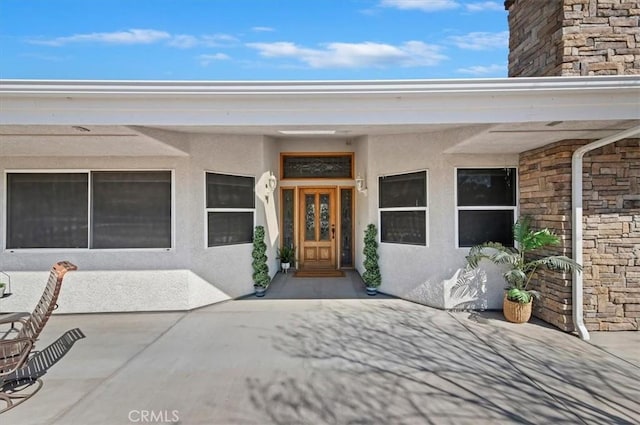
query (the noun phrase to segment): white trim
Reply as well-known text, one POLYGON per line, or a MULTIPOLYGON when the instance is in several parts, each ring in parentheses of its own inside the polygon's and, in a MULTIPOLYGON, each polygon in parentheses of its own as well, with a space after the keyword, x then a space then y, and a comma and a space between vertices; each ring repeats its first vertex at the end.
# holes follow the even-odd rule
POLYGON ((453 193, 454 199, 454 248, 467 250, 471 247, 461 247, 459 244, 459 211, 496 211, 511 210, 514 212, 513 217, 513 224, 515 224, 518 218, 519 212, 519 177, 518 166, 511 166, 507 165, 505 166, 460 166, 454 167, 454 175, 453 179, 454 187, 453 193), (458 206, 458 170, 463 169, 515 169, 515 206, 458 206))
POLYGON ((277 128, 312 123, 314 128, 341 125, 411 125, 477 123, 495 124, 497 116, 500 123, 555 121, 637 119, 640 90, 640 76, 592 76, 588 77, 553 77, 447 80, 363 81, 181 82, 155 81, 74 81, 0 80, 0 102, 3 106, 0 125, 165 125, 169 126, 194 125, 217 126, 273 125, 278 122, 277 128), (39 108, 32 108, 35 101, 39 108))
POLYGON ((68 95, 72 94, 95 95, 154 95, 195 96, 223 94, 246 94, 261 95, 349 93, 395 93, 517 91, 582 90, 589 89, 638 87, 638 76, 596 76, 582 77, 572 76, 566 77, 480 78, 476 79, 451 79, 365 80, 356 81, 350 80, 268 81, 194 81, 114 80, 38 80, 6 79, 0 80, 0 95, 51 94, 68 95))
POLYGON ((378 193, 377 194, 377 205, 378 227, 377 231, 380 244, 391 245, 403 245, 426 248, 430 247, 430 230, 429 226, 430 220, 430 204, 431 200, 430 195, 430 183, 429 170, 424 168, 415 170, 390 174, 382 174, 377 176, 378 193), (421 172, 425 173, 426 206, 406 207, 392 207, 380 208, 380 178, 384 179, 385 177, 398 176, 417 173, 421 172), (425 211, 425 245, 420 244, 393 242, 383 242, 381 234, 381 213, 388 211, 425 211))
POLYGON ((139 168, 131 169, 113 168, 115 169, 4 169, 4 188, 3 207, 4 219, 1 227, 3 236, 1 242, 2 248, 2 252, 15 253, 31 253, 44 252, 48 253, 63 252, 80 252, 84 251, 91 252, 165 252, 175 250, 176 214, 175 183, 175 169, 161 168, 155 168, 143 169, 139 168), (170 172, 171 197, 170 201, 171 205, 171 236, 170 247, 158 248, 92 248, 92 222, 93 218, 92 209, 92 172, 166 172, 170 172), (8 174, 87 174, 87 209, 87 247, 79 248, 7 248, 7 240, 8 234, 7 230, 8 210, 8 174))

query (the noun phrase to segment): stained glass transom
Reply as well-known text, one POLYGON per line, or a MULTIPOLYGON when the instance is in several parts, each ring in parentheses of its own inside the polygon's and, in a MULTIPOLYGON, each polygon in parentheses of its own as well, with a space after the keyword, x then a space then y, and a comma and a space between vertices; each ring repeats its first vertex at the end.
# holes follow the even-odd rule
POLYGON ((345 178, 349 179, 353 178, 352 167, 353 158, 352 155, 326 155, 318 156, 310 155, 306 156, 292 155, 284 155, 282 163, 283 167, 282 174, 284 179, 305 178, 345 178))

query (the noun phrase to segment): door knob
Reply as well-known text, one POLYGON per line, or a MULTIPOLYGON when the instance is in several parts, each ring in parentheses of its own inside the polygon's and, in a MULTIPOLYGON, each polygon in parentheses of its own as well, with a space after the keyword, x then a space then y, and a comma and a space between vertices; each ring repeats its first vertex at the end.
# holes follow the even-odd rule
POLYGON ((332 235, 332 239, 335 239, 335 224, 332 224, 331 229, 332 235))

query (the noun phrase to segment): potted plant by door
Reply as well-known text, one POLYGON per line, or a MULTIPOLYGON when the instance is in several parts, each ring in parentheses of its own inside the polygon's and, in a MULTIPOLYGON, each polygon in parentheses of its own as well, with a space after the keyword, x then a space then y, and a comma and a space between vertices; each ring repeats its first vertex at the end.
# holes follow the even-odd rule
POLYGON ((270 282, 269 270, 267 262, 266 249, 266 243, 264 242, 265 234, 264 227, 259 225, 255 227, 253 242, 252 259, 253 277, 255 293, 257 297, 263 297, 270 282))
POLYGON ((574 261, 566 256, 537 256, 534 251, 546 247, 559 244, 560 238, 548 229, 536 230, 530 228, 530 218, 523 217, 513 226, 513 234, 516 247, 506 247, 499 243, 489 242, 472 247, 467 258, 467 267, 476 268, 482 259, 486 259, 498 265, 506 265, 507 269, 503 276, 507 284, 503 302, 503 310, 506 320, 516 323, 524 323, 528 321, 531 315, 533 298, 539 298, 539 292, 529 289, 532 278, 539 269, 544 268, 555 271, 566 272, 574 270, 581 271, 582 267, 574 261))
POLYGON ((286 245, 279 249, 278 250, 278 259, 280 259, 281 265, 281 269, 285 274, 291 266, 291 262, 292 264, 295 260, 295 246, 291 245, 286 245))
POLYGON ((377 230, 375 224, 369 224, 365 230, 363 255, 365 255, 364 263, 365 271, 362 276, 362 278, 366 286, 367 295, 376 296, 378 287, 381 285, 381 276, 378 262, 379 258, 377 251, 378 244, 377 241, 377 230))

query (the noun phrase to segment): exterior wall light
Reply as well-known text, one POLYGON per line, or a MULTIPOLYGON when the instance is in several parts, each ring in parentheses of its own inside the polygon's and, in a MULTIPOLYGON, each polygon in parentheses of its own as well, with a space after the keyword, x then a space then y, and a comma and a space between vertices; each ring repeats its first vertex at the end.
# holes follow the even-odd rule
POLYGON ((266 199, 268 200, 269 198, 274 192, 277 187, 277 180, 274 174, 270 170, 270 174, 267 181, 265 185, 265 191, 266 199))
POLYGON ((365 178, 363 178, 359 173, 355 180, 356 186, 357 191, 365 196, 367 196, 367 194, 368 190, 367 190, 365 178))

